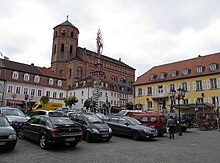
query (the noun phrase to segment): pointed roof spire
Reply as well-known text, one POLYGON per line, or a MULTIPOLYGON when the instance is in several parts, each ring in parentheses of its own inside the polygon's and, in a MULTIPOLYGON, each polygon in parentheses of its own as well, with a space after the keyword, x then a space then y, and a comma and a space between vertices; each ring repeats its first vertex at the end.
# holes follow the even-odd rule
POLYGON ((68 17, 69 17, 67 14, 67 20, 68 22, 68 17))

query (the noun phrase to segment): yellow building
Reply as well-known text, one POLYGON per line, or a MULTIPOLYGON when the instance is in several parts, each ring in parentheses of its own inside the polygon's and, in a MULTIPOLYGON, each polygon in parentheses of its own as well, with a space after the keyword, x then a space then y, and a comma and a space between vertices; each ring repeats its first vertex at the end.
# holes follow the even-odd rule
POLYGON ((136 107, 148 112, 167 113, 172 111, 176 112, 180 107, 182 113, 195 114, 195 108, 198 108, 198 114, 216 113, 216 108, 219 108, 220 104, 220 84, 220 53, 203 56, 199 56, 196 58, 175 62, 154 67, 137 78, 136 82, 134 84, 134 103, 136 107), (180 88, 185 91, 185 98, 178 98, 177 90, 180 88), (176 93, 175 96, 172 96, 171 91, 175 89, 176 93))

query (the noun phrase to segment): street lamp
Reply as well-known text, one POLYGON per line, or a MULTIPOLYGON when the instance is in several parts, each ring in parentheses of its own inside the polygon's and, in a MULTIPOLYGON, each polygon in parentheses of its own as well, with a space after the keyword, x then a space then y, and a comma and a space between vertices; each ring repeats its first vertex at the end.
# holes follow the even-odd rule
POLYGON ((179 129, 179 136, 182 136, 181 122, 180 109, 180 99, 183 99, 185 96, 185 90, 180 88, 178 90, 177 88, 178 96, 178 107, 179 111, 178 109, 179 117, 179 127, 178 125, 179 129))

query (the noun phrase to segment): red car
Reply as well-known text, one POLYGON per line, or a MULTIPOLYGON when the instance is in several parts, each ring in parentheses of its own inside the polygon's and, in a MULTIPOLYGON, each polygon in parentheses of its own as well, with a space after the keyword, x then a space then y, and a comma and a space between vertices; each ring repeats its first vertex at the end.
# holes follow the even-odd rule
POLYGON ((165 132, 166 134, 166 120, 165 116, 164 116, 160 114, 153 114, 147 113, 144 113, 140 114, 135 114, 134 117, 135 118, 140 122, 145 125, 156 129, 158 133, 158 136, 162 136, 165 132))

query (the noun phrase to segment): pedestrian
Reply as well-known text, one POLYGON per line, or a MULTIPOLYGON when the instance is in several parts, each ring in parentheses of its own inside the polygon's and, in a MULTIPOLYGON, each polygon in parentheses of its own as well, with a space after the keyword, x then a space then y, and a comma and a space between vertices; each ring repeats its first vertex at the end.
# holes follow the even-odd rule
POLYGON ((169 129, 169 139, 172 139, 170 138, 174 139, 174 135, 176 124, 175 120, 174 120, 173 116, 170 116, 170 117, 167 122, 167 126, 169 129))

